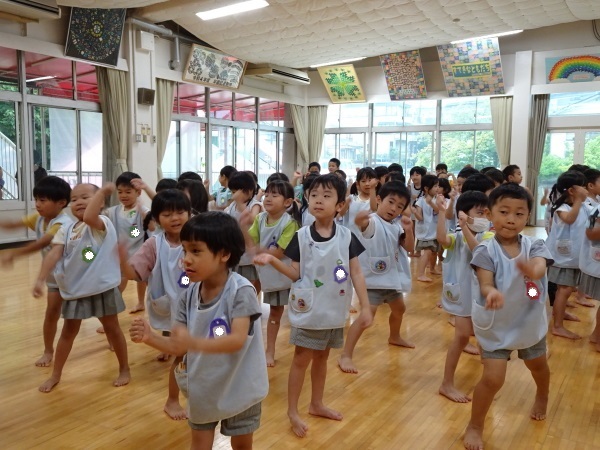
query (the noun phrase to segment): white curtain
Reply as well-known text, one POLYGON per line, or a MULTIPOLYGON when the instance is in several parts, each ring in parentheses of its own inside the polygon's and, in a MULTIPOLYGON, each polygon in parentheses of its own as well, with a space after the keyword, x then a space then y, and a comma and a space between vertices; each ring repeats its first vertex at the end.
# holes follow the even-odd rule
POLYGON ((156 81, 156 90, 157 138, 157 171, 159 180, 163 178, 162 169, 161 167, 168 140, 172 115, 174 91, 176 86, 176 82, 157 78, 156 81))
POLYGON ((533 95, 532 108, 532 112, 530 120, 530 140, 528 152, 527 182, 527 186, 534 198, 533 206, 529 221, 530 225, 536 225, 537 209, 537 201, 535 201, 538 187, 538 178, 542 160, 547 130, 548 118, 548 110, 550 94, 533 95))
POLYGON ((308 140, 308 115, 306 107, 292 104, 291 109, 292 118, 294 129, 294 133, 297 144, 298 153, 303 162, 302 167, 304 167, 310 162, 308 148, 309 147, 308 140))
POLYGON ((103 151, 105 155, 104 175, 105 179, 114 182, 118 175, 128 170, 127 162, 129 154, 130 139, 128 129, 129 94, 127 83, 127 73, 119 70, 96 66, 99 96, 103 117, 103 151))
POLYGON ((308 106, 308 152, 309 162, 315 161, 319 161, 322 151, 327 115, 328 106, 308 106))
POLYGON ((501 167, 504 168, 509 164, 510 158, 511 139, 512 131, 512 117, 513 97, 491 97, 490 100, 492 122, 494 137, 501 167))

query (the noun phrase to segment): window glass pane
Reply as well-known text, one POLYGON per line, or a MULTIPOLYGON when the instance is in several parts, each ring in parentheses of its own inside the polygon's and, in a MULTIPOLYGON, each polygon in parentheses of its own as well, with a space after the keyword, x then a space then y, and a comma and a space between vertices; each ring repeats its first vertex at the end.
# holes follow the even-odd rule
POLYGON ((453 124, 471 124, 475 123, 476 107, 477 98, 473 97, 454 99, 446 99, 442 100, 442 114, 441 123, 442 125, 453 124))
MULTIPOLYGON (((341 163, 340 168, 345 171, 348 177, 355 178, 355 168, 361 168, 367 166, 367 156, 365 150, 365 133, 355 133, 351 134, 339 134, 339 158, 341 163)), ((327 165, 321 169, 325 173, 327 165)))
MULTIPOLYGON (((321 173, 328 173, 328 168, 327 170, 329 160, 337 155, 337 150, 336 146, 337 140, 337 134, 325 134, 323 144, 321 155, 319 162, 321 166, 321 173)), ((300 169, 306 171, 307 171, 309 167, 305 167, 300 169)), ((347 169, 341 169, 345 171, 347 169)))
POLYGON ((559 93, 550 95, 549 110, 548 112, 549 116, 593 115, 600 114, 600 92, 586 92, 584 93, 559 93))
POLYGON ((264 189, 266 186, 266 180, 271 174, 277 171, 277 147, 278 133, 274 131, 260 131, 259 136, 258 163, 258 175, 259 185, 264 189))
POLYGON ((102 153, 102 113, 85 111, 80 111, 80 130, 82 182, 92 183, 98 186, 102 186, 103 151, 102 153))
POLYGON ((233 94, 231 91, 211 89, 210 94, 210 111, 209 116, 220 119, 225 119, 232 120, 233 102, 233 94))
POLYGON ((405 126, 418 125, 435 125, 436 121, 436 116, 437 100, 415 100, 413 101, 408 101, 404 102, 404 109, 403 114, 405 126))
POLYGON ((341 105, 329 105, 328 108, 327 113, 326 128, 339 128, 340 124, 340 109, 341 105))
POLYGON ((481 169, 485 167, 499 167, 499 161, 492 129, 488 131, 475 131, 475 166, 477 169, 481 169))
POLYGON ((93 65, 81 62, 76 62, 76 78, 77 96, 78 100, 89 101, 99 103, 99 99, 98 86, 95 68, 93 65))
POLYGON ((261 124, 276 126, 283 126, 285 114, 285 103, 264 99, 260 98, 259 101, 259 119, 261 124))
POLYGON ((373 126, 402 126, 403 122, 403 108, 404 102, 393 102, 389 103, 375 103, 373 106, 373 126))
POLYGON ((15 91, 19 91, 19 89, 17 55, 17 50, 0 47, 0 90, 15 91))
POLYGON ((29 52, 25 52, 26 78, 27 93, 31 95, 39 95, 69 99, 73 99, 73 90, 72 61, 64 59, 29 52))
POLYGON ((492 123, 491 111, 490 98, 488 97, 477 97, 477 106, 476 123, 480 124, 481 123, 492 123))
POLYGON ((410 168, 416 166, 423 166, 429 171, 431 171, 433 167, 433 132, 410 132, 406 133, 402 133, 401 150, 401 159, 404 155, 404 162, 403 166, 405 173, 409 173, 410 168))
POLYGON ((587 132, 585 135, 584 162, 584 164, 589 166, 591 168, 600 169, 600 132, 587 132))
POLYGON ((401 133, 377 133, 375 140, 375 157, 372 165, 373 167, 380 166, 388 166, 392 163, 400 163, 400 151, 401 133))
POLYGON ((203 178, 205 175, 205 124, 196 122, 180 121, 180 135, 179 139, 180 145, 180 173, 191 171, 200 174, 203 178))
POLYGON ((211 133, 211 145, 210 154, 212 165, 212 171, 210 179, 213 192, 220 188, 219 178, 220 170, 227 165, 235 165, 233 158, 233 127, 227 127, 213 126, 211 133))
POLYGON ((255 130, 236 128, 236 169, 240 171, 243 170, 247 170, 254 171, 255 151, 255 130))
POLYGON ((21 166, 21 152, 18 144, 16 124, 16 105, 12 102, 0 102, 0 180, 0 200, 10 200, 19 198, 20 187, 19 183, 21 166))
POLYGON ((171 121, 171 123, 166 148, 161 165, 161 170, 164 178, 170 178, 177 179, 180 173, 177 154, 179 133, 177 132, 178 122, 176 121, 171 121))
POLYGON ((256 107, 255 103, 256 99, 255 97, 247 96, 243 97, 239 95, 236 95, 235 102, 235 120, 239 121, 248 122, 256 122, 256 107))
MULTIPOLYGON (((568 132, 548 132, 546 136, 543 155, 538 180, 538 189, 536 201, 539 202, 543 196, 544 189, 551 189, 560 174, 567 170, 573 163, 575 134, 568 132)), ((543 220, 546 207, 540 205, 537 209, 537 220, 543 220)))
POLYGON ((473 155, 474 149, 474 131, 447 131, 441 133, 441 148, 440 163, 445 163, 448 167, 448 172, 456 174, 467 164, 473 165, 474 161, 473 155))
POLYGON ((178 114, 190 115, 198 117, 206 117, 206 88, 203 86, 192 84, 182 83, 178 83, 173 106, 173 113, 178 114))
POLYGON ((340 114, 340 127, 367 127, 368 125, 369 103, 353 103, 351 104, 345 104, 341 105, 340 114))

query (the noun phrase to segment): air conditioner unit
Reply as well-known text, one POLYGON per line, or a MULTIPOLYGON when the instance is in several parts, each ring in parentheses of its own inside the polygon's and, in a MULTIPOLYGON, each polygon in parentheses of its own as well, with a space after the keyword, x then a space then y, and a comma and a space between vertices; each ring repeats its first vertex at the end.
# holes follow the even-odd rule
POLYGON ((250 64, 246 70, 245 75, 246 76, 265 79, 285 84, 302 85, 307 85, 311 83, 307 73, 297 70, 274 65, 268 64, 250 64))
POLYGON ((45 19, 57 19, 61 17, 61 9, 57 5, 56 0, 0 0, 0 17, 7 19, 15 18, 15 20, 26 21, 37 21, 45 19))

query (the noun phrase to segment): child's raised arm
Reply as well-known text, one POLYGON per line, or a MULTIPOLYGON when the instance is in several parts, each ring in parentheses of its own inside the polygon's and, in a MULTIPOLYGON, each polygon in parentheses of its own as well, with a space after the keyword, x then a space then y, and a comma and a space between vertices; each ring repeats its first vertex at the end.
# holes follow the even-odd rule
POLYGON ((7 230, 17 229, 21 228, 25 228, 27 227, 23 222, 22 220, 0 220, 0 228, 7 230))
POLYGON ((4 253, 0 258, 0 264, 4 267, 8 267, 12 266, 14 259, 23 256, 33 253, 40 250, 44 248, 50 244, 54 236, 52 234, 46 233, 41 238, 26 245, 25 246, 10 250, 4 253))
POLYGON ((451 220, 454 218, 454 206, 456 199, 458 195, 457 189, 453 187, 449 194, 450 200, 445 213, 446 219, 451 220))
POLYGON ((448 236, 446 226, 446 214, 445 199, 443 195, 437 195, 436 200, 438 207, 439 211, 437 223, 436 234, 436 239, 444 248, 448 248, 452 243, 452 239, 448 236))
POLYGON ((355 223, 359 229, 363 232, 366 230, 369 224, 370 219, 369 218, 370 212, 368 211, 359 211, 356 215, 355 219, 355 223))
POLYGON ((198 338, 190 336, 187 328, 179 324, 173 328, 170 339, 179 350, 185 348, 187 352, 218 353, 234 353, 242 349, 247 339, 250 325, 250 317, 239 317, 233 319, 231 323, 231 332, 224 336, 217 338, 198 338))
POLYGON ((278 271, 289 278, 294 282, 300 278, 300 270, 299 263, 294 261, 289 265, 285 263, 273 255, 269 253, 262 253, 253 258, 253 263, 259 265, 265 265, 270 264, 278 271))
POLYGON ((38 299, 43 293, 43 287, 48 276, 62 256, 64 248, 64 245, 56 244, 52 248, 48 254, 44 257, 38 277, 35 283, 33 291, 33 296, 38 299))
POLYGON ((404 231, 403 235, 404 237, 400 243, 403 248, 408 252, 412 252, 412 249, 414 249, 415 242, 414 241, 414 234, 412 230, 413 226, 412 221, 409 216, 402 215, 400 221, 401 221, 401 225, 404 231))
POLYGON ((131 339, 134 343, 144 343, 164 353, 178 356, 182 356, 187 352, 187 348, 183 346, 182 340, 173 339, 173 335, 181 328, 183 328, 187 334, 187 330, 183 324, 177 322, 173 327, 171 337, 157 335, 152 331, 150 326, 146 320, 140 317, 136 317, 132 322, 129 331, 131 339))
POLYGON ((377 209, 377 189, 376 189, 379 183, 379 179, 378 178, 374 178, 370 180, 369 179, 370 193, 370 210, 372 211, 376 211, 377 209))
POLYGON ((105 197, 110 196, 116 189, 115 183, 105 183, 103 187, 97 191, 89 202, 85 210, 83 218, 84 223, 94 229, 99 230, 104 230, 105 226, 104 222, 100 217, 101 212, 105 201, 105 197))
POLYGON ((516 264, 517 267, 521 273, 532 280, 538 280, 542 278, 546 274, 547 266, 547 262, 545 258, 541 257, 536 257, 529 259, 522 259, 517 261, 516 264))
POLYGON ((151 200, 156 196, 156 192, 149 186, 140 178, 135 178, 131 180, 131 185, 137 190, 143 190, 151 200))
POLYGON ((486 299, 485 309, 501 309, 504 303, 504 299, 502 293, 496 289, 494 281, 494 273, 480 267, 476 267, 476 274, 479 282, 481 295, 486 299))
POLYGON ((474 249, 479 243, 471 230, 468 226, 468 216, 462 211, 458 213, 458 223, 461 227, 462 233, 470 250, 473 251, 474 249))
POLYGON ((413 205, 413 210, 415 217, 418 221, 422 221, 423 219, 423 214, 422 209, 421 207, 417 205, 413 205))

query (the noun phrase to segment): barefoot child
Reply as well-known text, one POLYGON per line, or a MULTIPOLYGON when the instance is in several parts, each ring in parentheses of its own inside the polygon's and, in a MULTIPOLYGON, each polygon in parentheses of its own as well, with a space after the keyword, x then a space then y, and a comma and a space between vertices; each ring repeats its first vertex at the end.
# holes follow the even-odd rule
MULTIPOLYGON (((587 295, 596 300, 600 300, 600 205, 596 205, 594 209, 590 211, 589 226, 583 241, 579 258, 579 265, 581 272, 580 289, 583 294, 587 295)), ((596 323, 595 328, 590 338, 590 342, 595 344, 596 351, 600 352, 600 307, 596 314, 596 323)))
MULTIPOLYGON (((411 287, 410 271, 405 271, 401 259, 407 259, 406 254, 400 252, 400 242, 403 234, 406 238, 403 245, 406 250, 414 248, 412 229, 412 222, 409 217, 401 216, 410 200, 409 190, 398 182, 388 182, 381 187, 377 196, 377 213, 371 214, 367 211, 362 211, 357 214, 355 221, 362 234, 361 242, 367 250, 358 257, 364 275, 371 312, 374 317, 379 306, 386 302, 390 308, 389 325, 390 329, 388 343, 413 349, 415 345, 401 337, 400 330, 404 313, 406 309, 403 299, 403 292, 409 292, 411 287), (402 217, 402 226, 396 221, 398 217, 402 217)), ((364 330, 361 323, 355 320, 350 327, 344 349, 338 361, 339 368, 345 373, 358 373, 352 359, 354 349, 364 330)))
POLYGON ((207 212, 194 217, 184 225, 180 235, 184 250, 184 268, 192 284, 180 297, 171 337, 155 335, 143 318, 136 318, 129 329, 133 342, 142 342, 163 352, 185 357, 176 372, 178 385, 188 400, 188 414, 192 437, 191 449, 210 449, 213 445, 215 428, 221 421, 221 434, 231 436, 233 450, 252 449, 253 432, 259 428, 262 402, 268 392, 268 378, 262 340, 260 321, 261 309, 254 289, 250 282, 233 271, 245 249, 244 238, 236 220, 221 212, 207 212))
POLYGON ((547 290, 546 267, 552 263, 552 258, 542 240, 521 235, 530 214, 533 200, 530 194, 523 188, 513 183, 507 183, 493 190, 489 199, 490 217, 496 232, 495 238, 484 241, 475 248, 471 263, 476 273, 478 283, 473 286, 472 320, 476 337, 482 349, 483 374, 474 391, 471 418, 465 434, 464 445, 469 450, 483 450, 483 433, 485 419, 494 397, 504 383, 508 360, 513 350, 518 350, 518 354, 532 374, 537 390, 530 418, 543 421, 546 417, 550 374, 546 357, 546 336, 548 329, 548 320, 545 307, 547 290))
POLYGON ((41 296, 44 282, 51 271, 56 266, 54 274, 63 300, 62 311, 64 324, 57 346, 54 366, 51 377, 38 388, 42 392, 50 392, 60 381, 63 369, 81 325, 81 320, 97 316, 104 328, 109 342, 113 345, 119 364, 119 374, 113 383, 114 387, 128 384, 130 380, 126 343, 120 327, 117 314, 124 310, 125 306, 118 288, 121 278, 118 255, 116 231, 108 218, 100 214, 106 196, 111 195, 115 189, 115 184, 109 183, 100 189, 90 184, 78 184, 71 192, 71 211, 77 222, 61 227, 52 241, 52 248, 44 259, 33 293, 35 297, 41 296))
POLYGON ((425 275, 425 271, 428 265, 430 268, 430 273, 438 275, 442 273, 435 269, 437 254, 439 249, 439 245, 436 239, 437 219, 438 208, 435 202, 438 188, 438 180, 436 176, 432 175, 424 175, 421 180, 422 191, 420 196, 416 201, 413 208, 415 217, 417 220, 415 226, 415 236, 417 240, 416 251, 422 253, 418 262, 417 275, 417 280, 424 282, 432 282, 433 280, 425 275))
POLYGON ((351 195, 347 197, 346 203, 340 214, 342 218, 343 225, 350 229, 354 234, 359 232, 355 222, 356 215, 361 211, 367 211, 372 212, 376 210, 377 206, 375 189, 379 181, 374 170, 369 167, 360 169, 357 173, 356 181, 351 189, 351 195))
MULTIPOLYGON (((272 182, 267 186, 263 203, 265 211, 257 215, 247 233, 249 238, 245 240, 251 247, 260 246, 260 251, 269 253, 287 264, 291 261, 283 255, 286 248, 298 229, 301 218, 297 205, 294 199, 294 190, 290 183, 278 180, 272 182)), ((263 302, 270 305, 270 312, 267 325, 266 363, 268 367, 275 367, 275 344, 285 306, 288 304, 289 292, 291 285, 290 279, 269 266, 257 266, 258 273, 263 293, 263 302)))
POLYGON ((447 233, 445 215, 447 202, 443 196, 438 195, 437 202, 439 210, 437 229, 437 240, 446 251, 446 257, 443 263, 443 276, 442 305, 445 311, 455 316, 455 331, 453 340, 448 348, 445 365, 443 381, 439 389, 440 394, 455 402, 465 403, 471 400, 466 394, 455 388, 454 378, 460 355, 469 343, 470 337, 473 333, 473 326, 471 320, 471 307, 472 303, 471 284, 473 273, 470 263, 473 249, 480 243, 495 236, 489 231, 489 221, 486 217, 488 199, 485 194, 475 191, 469 191, 462 194, 456 203, 456 207, 461 230, 454 233, 447 233))
POLYGON ((316 218, 314 224, 302 228, 297 232, 284 253, 293 261, 289 266, 272 255, 265 253, 256 256, 254 260, 257 265, 270 264, 293 281, 290 297, 288 313, 291 326, 290 343, 296 345, 288 382, 288 415, 293 432, 303 438, 309 428, 298 413, 298 403, 308 365, 312 362, 311 371, 312 391, 309 414, 342 421, 342 414, 324 405, 323 398, 329 352, 331 348, 341 348, 343 344, 343 329, 352 293, 350 278, 361 302, 361 312, 356 320, 362 328, 371 325, 372 318, 358 256, 364 249, 357 237, 345 227, 335 225, 334 219, 345 203, 346 185, 337 175, 327 174, 314 180, 308 192, 310 213, 316 218))
MULTIPOLYGON (((12 266, 13 259, 41 250, 42 258, 51 250, 50 243, 62 225, 69 225, 73 221, 63 210, 70 201, 71 188, 67 182, 60 178, 53 176, 47 176, 38 182, 34 188, 33 193, 37 212, 29 215, 20 220, 14 221, 0 221, 0 228, 13 229, 27 227, 35 231, 37 240, 22 247, 6 252, 2 259, 2 266, 12 266)), ((34 364, 39 367, 50 367, 54 352, 54 341, 61 309, 62 301, 54 276, 51 272, 46 280, 47 292, 47 303, 43 326, 44 353, 34 364)))
MULTIPOLYGON (((150 327, 162 331, 163 335, 168 337, 176 315, 177 303, 180 296, 189 286, 189 280, 184 272, 182 263, 183 249, 180 239, 180 231, 190 216, 190 203, 187 197, 182 191, 175 189, 168 189, 159 192, 153 199, 150 214, 160 226, 161 232, 148 239, 138 251, 127 261, 127 254, 122 254, 122 263, 123 273, 127 278, 148 283, 146 298, 150 327)), ((180 420, 188 418, 179 401, 179 389, 173 372, 182 359, 179 355, 174 360, 169 373, 168 397, 164 407, 165 413, 174 420, 180 420)), ((160 361, 167 361, 171 355, 162 353, 156 359, 160 361)))

